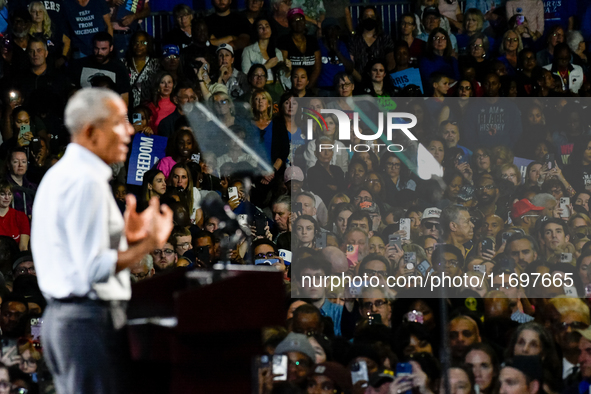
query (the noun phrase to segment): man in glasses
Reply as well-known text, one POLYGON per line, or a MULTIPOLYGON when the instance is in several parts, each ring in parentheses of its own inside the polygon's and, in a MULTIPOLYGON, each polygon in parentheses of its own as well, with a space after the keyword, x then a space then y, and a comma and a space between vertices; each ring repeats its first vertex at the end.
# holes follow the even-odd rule
POLYGON ((175 267, 178 260, 178 256, 173 245, 174 239, 171 237, 165 244, 162 249, 155 249, 150 253, 153 259, 155 273, 165 272, 175 267))
POLYGON ((540 207, 535 205, 531 203, 528 199, 524 198, 525 199, 520 200, 513 204, 511 214, 513 225, 520 228, 527 234, 531 234, 535 227, 536 220, 539 218, 544 207, 540 207))
POLYGON ((359 306, 359 311, 362 317, 365 318, 371 315, 379 314, 381 318, 381 323, 391 328, 391 319, 392 311, 390 303, 386 297, 382 288, 376 287, 367 287, 362 292, 361 296, 358 300, 359 306))
MULTIPOLYGON (((444 273, 446 276, 453 277, 462 275, 462 270, 464 266, 464 258, 461 251, 455 246, 448 244, 441 244, 436 246, 432 255, 432 266, 438 275, 444 273)), ((446 287, 449 287, 449 282, 447 282, 441 284, 446 287)))
POLYGON ((15 279, 19 276, 26 274, 35 275, 36 277, 36 272, 33 260, 33 257, 29 251, 20 252, 18 256, 14 262, 12 267, 13 269, 13 278, 15 279))
POLYGON ((426 236, 430 236, 434 237, 439 240, 441 237, 440 224, 440 220, 441 210, 435 207, 431 207, 424 210, 421 220, 419 231, 420 235, 426 236))
POLYGON ((588 328, 591 322, 589 308, 582 299, 567 297, 556 297, 549 300, 549 306, 553 307, 558 314, 557 318, 551 319, 551 330, 554 336, 554 339, 560 348, 563 358, 562 362, 563 366, 562 377, 564 379, 573 372, 573 368, 579 363, 579 349, 580 333, 576 330, 584 330, 588 328))
POLYGON ((461 251, 464 258, 468 255, 469 249, 465 247, 465 244, 472 240, 474 233, 474 225, 470 219, 470 214, 467 208, 454 205, 450 205, 443 210, 441 216, 441 223, 445 239, 447 244, 453 245, 461 251))
POLYGON ((154 262, 152 255, 148 254, 136 265, 130 268, 131 280, 136 283, 143 280, 151 278, 155 274, 155 270, 153 262, 154 262))
POLYGON ((281 271, 286 271, 285 263, 282 257, 280 257, 278 249, 275 243, 265 238, 261 238, 253 242, 252 247, 252 251, 253 259, 256 263, 256 260, 271 260, 275 259, 279 261, 274 263, 272 265, 276 267, 281 271))

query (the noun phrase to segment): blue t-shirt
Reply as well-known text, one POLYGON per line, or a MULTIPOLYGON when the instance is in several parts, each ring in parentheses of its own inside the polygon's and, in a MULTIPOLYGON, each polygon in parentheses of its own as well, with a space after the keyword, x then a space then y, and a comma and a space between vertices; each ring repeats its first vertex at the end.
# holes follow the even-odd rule
POLYGON ((544 31, 547 32, 553 25, 561 25, 565 31, 567 30, 569 17, 576 15, 576 1, 570 0, 543 0, 544 10, 544 31))
POLYGON ((92 39, 95 34, 101 31, 106 31, 106 25, 102 16, 109 14, 110 12, 106 2, 102 0, 90 0, 86 7, 80 6, 78 2, 74 0, 64 2, 65 16, 70 33, 69 35, 72 41, 72 47, 87 56, 93 54, 93 48, 92 39))
MULTIPOLYGON (((145 5, 145 0, 126 0, 123 4, 117 8, 116 20, 120 21, 126 16, 135 14, 143 9, 145 5)), ((130 26, 129 25, 130 29, 134 31, 138 29, 139 23, 137 20, 134 20, 130 26)))
MULTIPOLYGON (((321 71, 317 81, 317 87, 332 90, 333 88, 334 77, 337 73, 345 71, 345 68, 335 53, 330 54, 322 39, 321 38, 318 42, 321 54, 321 71)), ((346 46, 342 41, 338 41, 337 45, 339 50, 346 59, 351 59, 350 55, 346 46)))

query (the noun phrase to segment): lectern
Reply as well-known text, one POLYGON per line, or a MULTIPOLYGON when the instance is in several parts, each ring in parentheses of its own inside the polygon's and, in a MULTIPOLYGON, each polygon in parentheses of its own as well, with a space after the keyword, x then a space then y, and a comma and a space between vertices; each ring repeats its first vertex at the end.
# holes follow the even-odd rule
POLYGON ((131 371, 134 389, 133 393, 181 394, 208 393, 251 393, 251 361, 253 356, 262 353, 261 329, 267 326, 282 325, 285 320, 283 275, 272 267, 230 266, 219 270, 203 271, 186 271, 181 269, 134 284, 128 310, 128 334, 132 362, 131 371))

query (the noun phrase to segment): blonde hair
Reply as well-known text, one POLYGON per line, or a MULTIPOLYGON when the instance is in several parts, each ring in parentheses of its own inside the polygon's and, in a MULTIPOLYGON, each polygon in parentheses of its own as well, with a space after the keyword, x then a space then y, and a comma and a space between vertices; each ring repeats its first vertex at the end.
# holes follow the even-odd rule
POLYGON ((581 299, 577 298, 568 297, 565 295, 560 295, 549 300, 549 303, 554 306, 557 311, 562 315, 569 312, 573 312, 578 313, 583 316, 585 324, 591 324, 589 308, 581 299))
POLYGON ((255 99, 257 95, 263 95, 266 99, 268 101, 269 105, 266 111, 267 119, 271 120, 273 113, 273 101, 271 95, 266 91, 262 89, 255 89, 252 93, 250 100, 250 105, 252 109, 253 113, 254 120, 259 120, 262 113, 255 113, 254 109, 255 107, 254 102, 255 104, 255 99))
POLYGON ((521 39, 521 37, 516 31, 512 30, 507 30, 504 35, 503 35, 501 44, 499 48, 499 54, 505 54, 506 52, 504 44, 505 40, 509 33, 513 32, 517 37, 518 39, 518 47, 516 51, 517 55, 518 54, 523 50, 523 43, 521 39))
MULTIPOLYGON (((40 6, 42 11, 44 15, 42 25, 42 33, 44 37, 49 38, 52 36, 51 20, 47 11, 44 5, 41 1, 34 1, 29 4, 28 9, 29 13, 32 13, 34 6, 40 6)), ((32 25, 29 32, 32 36, 33 35, 38 32, 34 30, 34 26, 32 25)))

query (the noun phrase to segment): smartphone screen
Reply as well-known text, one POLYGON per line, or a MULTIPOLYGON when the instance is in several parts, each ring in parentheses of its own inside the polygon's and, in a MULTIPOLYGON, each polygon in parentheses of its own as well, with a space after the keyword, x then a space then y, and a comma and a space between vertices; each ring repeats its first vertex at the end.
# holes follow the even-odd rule
POLYGON ((238 192, 236 187, 230 187, 228 188, 229 198, 231 199, 235 197, 238 198, 238 192))

